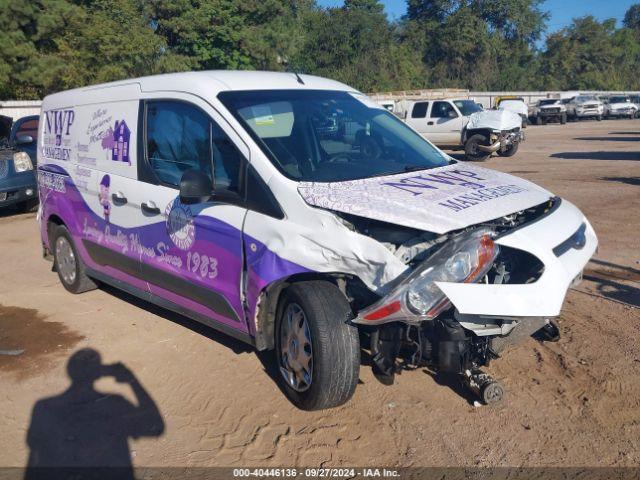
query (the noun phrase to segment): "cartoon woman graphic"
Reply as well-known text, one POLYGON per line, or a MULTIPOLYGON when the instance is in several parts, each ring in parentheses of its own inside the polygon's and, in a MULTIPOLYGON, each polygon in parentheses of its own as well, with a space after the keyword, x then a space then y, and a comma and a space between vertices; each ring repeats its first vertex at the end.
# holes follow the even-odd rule
POLYGON ((99 192, 99 202, 103 208, 103 214, 106 222, 109 223, 110 210, 111 208, 109 197, 110 180, 110 176, 108 175, 104 175, 100 183, 99 192))

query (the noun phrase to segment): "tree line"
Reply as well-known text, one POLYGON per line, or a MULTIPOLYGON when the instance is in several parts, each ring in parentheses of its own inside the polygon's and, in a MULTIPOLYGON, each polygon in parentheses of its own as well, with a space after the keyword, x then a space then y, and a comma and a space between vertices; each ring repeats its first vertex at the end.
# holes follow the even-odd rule
POLYGON ((600 21, 591 16, 576 18, 570 25, 543 38, 550 15, 542 9, 544 0, 407 0, 407 14, 396 21, 389 21, 379 0, 346 0, 342 7, 322 8, 313 0, 23 0, 0 0, 0 99, 38 99, 49 93, 91 84, 153 74, 188 70, 237 69, 293 70, 337 79, 366 92, 426 88, 468 88, 474 90, 595 89, 640 90, 640 3, 629 8, 621 28, 617 28, 615 19, 600 21))

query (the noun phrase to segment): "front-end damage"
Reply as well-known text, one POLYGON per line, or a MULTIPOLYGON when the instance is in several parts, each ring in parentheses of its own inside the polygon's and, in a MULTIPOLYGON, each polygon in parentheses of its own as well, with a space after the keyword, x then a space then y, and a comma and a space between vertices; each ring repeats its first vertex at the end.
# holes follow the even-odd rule
POLYGON ((553 331, 551 319, 559 314, 568 288, 581 277, 581 271, 597 248, 597 239, 591 225, 577 208, 568 202, 555 198, 548 202, 503 218, 444 235, 423 234, 399 244, 388 245, 410 268, 395 281, 392 289, 376 301, 359 310, 353 321, 369 334, 371 355, 376 372, 390 379, 402 367, 428 366, 435 374, 457 376, 487 403, 499 400, 503 389, 481 370, 509 344, 518 342, 542 329, 553 331))

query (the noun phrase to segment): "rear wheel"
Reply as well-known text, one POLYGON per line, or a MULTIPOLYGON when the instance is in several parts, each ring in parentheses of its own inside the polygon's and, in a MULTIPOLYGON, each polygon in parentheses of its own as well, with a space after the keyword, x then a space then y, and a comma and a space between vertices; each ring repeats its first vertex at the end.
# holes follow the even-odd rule
POLYGON ((596 118, 597 121, 602 121, 602 115, 598 115, 596 118))
POLYGON ((514 142, 508 147, 504 150, 498 150, 498 155, 502 157, 510 157, 514 155, 518 151, 519 143, 520 142, 514 142))
POLYGON ((64 288, 72 293, 82 293, 97 288, 96 284, 86 275, 84 263, 78 254, 71 236, 66 227, 62 225, 59 225, 54 227, 50 241, 54 257, 54 267, 64 288))
POLYGON ((481 145, 485 145, 486 141, 486 136, 479 134, 475 134, 468 138, 465 144, 465 156, 467 160, 474 161, 483 161, 490 157, 491 155, 477 148, 481 145))
POLYGON ((354 393, 359 378, 360 354, 358 331, 354 326, 347 323, 351 309, 344 295, 331 283, 324 281, 310 281, 295 284, 286 289, 280 302, 277 315, 275 332, 277 362, 280 373, 279 378, 288 397, 296 406, 304 410, 319 410, 338 406, 348 401, 354 393))

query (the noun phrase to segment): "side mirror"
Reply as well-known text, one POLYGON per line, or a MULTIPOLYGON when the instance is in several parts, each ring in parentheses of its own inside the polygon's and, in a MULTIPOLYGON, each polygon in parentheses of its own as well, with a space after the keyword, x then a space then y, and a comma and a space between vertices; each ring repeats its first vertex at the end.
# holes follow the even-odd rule
POLYGON ((185 171, 181 178, 179 186, 180 201, 186 204, 194 204, 208 201, 213 195, 213 186, 211 178, 199 170, 191 169, 186 171, 185 171))
POLYGON ((453 110, 449 110, 447 115, 449 119, 450 118, 456 118, 458 117, 457 113, 453 110))
POLYGON ((15 143, 17 145, 24 145, 33 143, 34 141, 33 137, 29 135, 17 135, 15 143))

